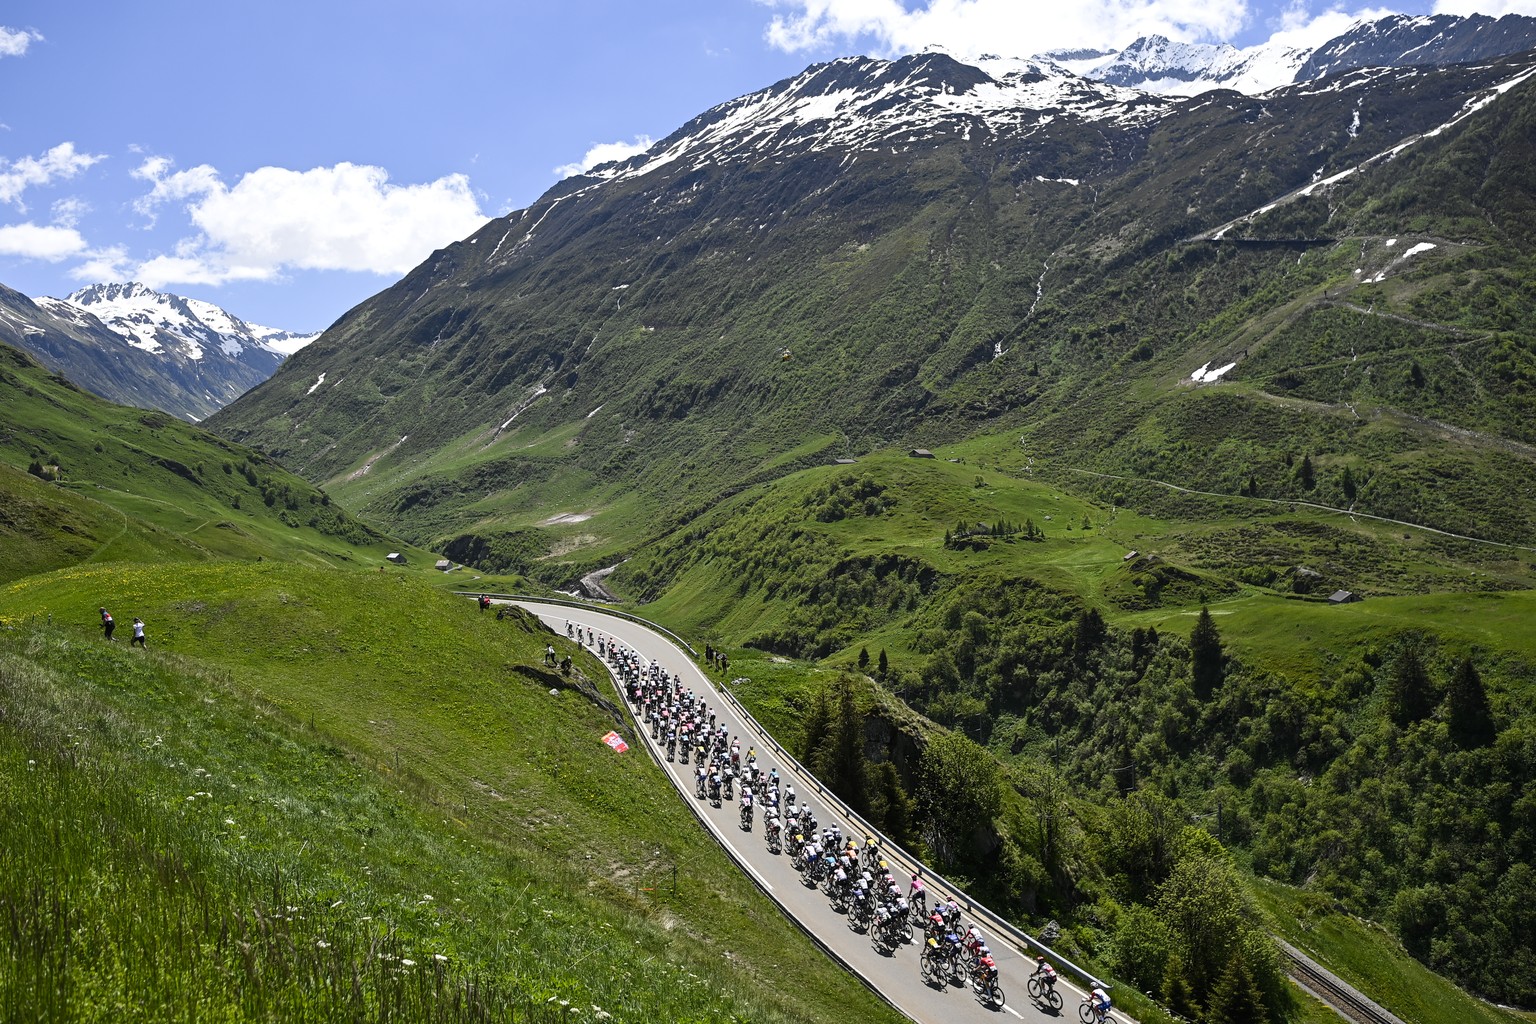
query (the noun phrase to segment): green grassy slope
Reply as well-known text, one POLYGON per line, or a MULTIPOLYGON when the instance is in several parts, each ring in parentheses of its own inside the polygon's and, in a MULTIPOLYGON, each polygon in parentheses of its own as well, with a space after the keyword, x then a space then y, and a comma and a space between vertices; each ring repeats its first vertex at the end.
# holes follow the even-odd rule
MULTIPOLYGON (((112 405, 73 387, 15 349, 0 344, 0 462, 17 471, 0 474, 6 509, 0 516, 0 539, 17 553, 0 564, 0 581, 82 561, 201 561, 213 558, 278 558, 324 564, 373 564, 401 546, 333 504, 326 494, 260 454, 160 413, 112 405), (50 479, 19 475, 35 465, 50 479)), ((430 565, 431 556, 418 548, 405 548, 415 566, 430 565)))
MULTIPOLYGON (((726 161, 695 174, 681 161, 653 175, 547 199, 443 251, 397 286, 356 309, 266 383, 210 421, 223 433, 260 444, 355 508, 424 544, 464 542, 486 562, 560 583, 619 558, 762 480, 900 443, 932 448, 1007 429, 1027 438, 1030 455, 1057 465, 1271 500, 1308 499, 1494 540, 1532 544, 1536 454, 1530 434, 1530 341, 1531 163, 1504 156, 1527 148, 1530 81, 1461 123, 1314 196, 1242 223, 1217 242, 1202 237, 1325 173, 1338 173, 1451 119, 1471 92, 1513 74, 1513 64, 1417 75, 1341 97, 1309 91, 1191 104, 1152 126, 1108 136, 1065 118, 1042 135, 915 146, 902 154, 865 153, 847 167, 823 152, 764 166, 726 161), (1236 362, 1218 386, 1194 386, 1191 373, 1236 362), (1038 180, 1092 167, 1092 188, 1038 180), (1364 103, 1358 134, 1342 132, 1357 101, 1364 103), (1455 187, 1455 205, 1416 200, 1455 187)), ((1151 513, 1162 507, 1131 486, 1107 483, 1096 496, 1151 513)))
MULTIPOLYGON (((894 1020, 894 1016, 779 917, 702 832, 650 761, 634 753, 619 757, 599 741, 614 720, 540 666, 547 635, 519 618, 500 621, 405 575, 247 562, 161 566, 84 565, 8 584, 0 594, 8 651, 0 668, 7 713, 0 725, 7 836, 0 862, 17 941, 26 952, 0 979, 0 1007, 32 1007, 51 1020, 161 1019, 180 1015, 319 1020, 393 1012, 452 1021, 553 999, 562 1020, 894 1020), (148 621, 151 646, 146 653, 95 636, 95 606, 104 602, 148 621)), ((580 655, 577 667, 598 679, 599 666, 580 655)))

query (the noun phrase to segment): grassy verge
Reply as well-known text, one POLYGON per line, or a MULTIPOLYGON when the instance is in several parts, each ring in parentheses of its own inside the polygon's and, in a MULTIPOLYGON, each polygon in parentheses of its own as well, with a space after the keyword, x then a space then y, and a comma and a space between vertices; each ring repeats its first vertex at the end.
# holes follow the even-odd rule
POLYGON ((1410 957, 1384 929, 1335 910, 1330 901, 1265 879, 1255 879, 1251 888, 1256 898, 1269 912, 1283 938, 1410 1024, 1467 1024, 1471 1022, 1510 1024, 1530 1017, 1478 1000, 1410 957))
POLYGON ((82 567, 18 582, 0 594, 11 652, 0 663, 0 796, 7 808, 0 880, 8 924, 0 979, 0 1016, 51 1020, 280 1019, 507 1019, 744 1020, 895 1019, 894 1014, 796 932, 707 839, 648 760, 615 755, 598 741, 614 721, 540 668, 547 635, 522 620, 500 621, 409 577, 279 566, 82 567), (151 623, 149 652, 102 643, 89 622, 102 600, 151 623), (51 611, 52 630, 19 624, 51 611))

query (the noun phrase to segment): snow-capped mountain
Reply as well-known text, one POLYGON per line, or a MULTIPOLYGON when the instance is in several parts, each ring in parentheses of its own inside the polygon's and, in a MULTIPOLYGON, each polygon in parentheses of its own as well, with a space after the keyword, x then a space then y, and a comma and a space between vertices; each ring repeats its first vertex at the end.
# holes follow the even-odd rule
POLYGON ((216 351, 229 359, 241 361, 258 368, 274 367, 281 359, 311 341, 317 334, 302 335, 247 323, 212 303, 159 292, 134 282, 90 285, 61 300, 43 296, 37 300, 40 306, 67 318, 72 308, 94 316, 130 344, 153 355, 196 362, 216 351))
POLYGON ((1125 49, 1096 60, 1073 59, 1067 66, 1075 73, 1093 80, 1159 94, 1190 96, 1216 88, 1229 88, 1252 96, 1293 82, 1312 51, 1272 42, 1240 50, 1228 44, 1203 44, 1178 42, 1156 35, 1138 39, 1125 49))
POLYGON ((1508 14, 1496 20, 1483 14, 1464 17, 1445 15, 1415 17, 1392 15, 1373 22, 1362 22, 1317 48, 1299 69, 1295 81, 1306 81, 1358 67, 1437 65, 1468 63, 1536 48, 1536 18, 1508 14))
POLYGON ((1416 17, 1394 15, 1374 21, 1363 21, 1316 48, 1296 47, 1277 40, 1239 50, 1229 45, 1178 42, 1159 35, 1139 38, 1120 51, 1054 51, 1035 58, 1063 72, 1112 85, 1164 95, 1190 96, 1221 87, 1254 96, 1279 87, 1363 67, 1397 67, 1467 63, 1525 51, 1536 46, 1536 18, 1508 15, 1497 20, 1481 15, 1462 17, 1447 15, 1416 17))
POLYGON ((971 66, 940 52, 927 52, 889 61, 853 56, 814 66, 795 77, 715 107, 692 120, 642 155, 600 166, 569 180, 567 187, 575 191, 601 182, 643 176, 672 164, 697 169, 717 164, 771 159, 813 151, 852 151, 901 148, 941 139, 997 137, 1023 138, 1062 119, 1129 125, 1153 119, 1168 102, 1139 91, 1072 76, 1044 61, 987 58, 971 66))
POLYGON ((193 421, 200 420, 270 376, 287 356, 316 337, 249 324, 211 303, 158 292, 138 283, 90 285, 63 299, 42 296, 34 301, 7 289, 0 293, 0 339, 28 351, 51 369, 84 388, 113 401, 166 411, 193 421))

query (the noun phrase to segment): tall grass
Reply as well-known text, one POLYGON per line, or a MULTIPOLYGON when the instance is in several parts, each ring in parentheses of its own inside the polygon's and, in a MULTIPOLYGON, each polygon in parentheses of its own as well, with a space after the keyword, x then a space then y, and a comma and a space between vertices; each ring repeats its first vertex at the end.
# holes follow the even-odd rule
MULTIPOLYGON (((889 1020, 879 1005, 781 924, 757 922, 764 935, 712 937, 805 972, 804 990, 781 992, 754 984, 758 964, 721 978, 711 939, 677 926, 679 914, 714 913, 733 922, 739 913, 717 891, 684 881, 688 910, 653 901, 615 879, 604 884, 572 849, 560 860, 486 825, 459 819, 464 810, 435 783, 380 767, 251 693, 231 673, 172 654, 133 651, 60 631, 3 630, 9 653, 0 656, 0 981, 0 1019, 11 1021, 299 1021, 806 1020, 834 1014, 889 1020)), ((713 853, 696 833, 678 837, 674 852, 713 853)))

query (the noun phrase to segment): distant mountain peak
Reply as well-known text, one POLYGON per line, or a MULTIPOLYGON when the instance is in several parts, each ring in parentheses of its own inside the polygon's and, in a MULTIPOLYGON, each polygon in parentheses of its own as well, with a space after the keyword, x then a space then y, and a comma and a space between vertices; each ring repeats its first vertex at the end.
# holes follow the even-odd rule
POLYGON ((248 347, 283 358, 318 334, 303 335, 252 325, 212 303, 158 291, 138 282, 91 284, 58 301, 94 315, 129 344, 152 354, 169 354, 194 361, 202 359, 208 349, 217 349, 228 358, 240 358, 248 347))
POLYGON ((102 397, 132 405, 158 408, 193 421, 200 420, 271 375, 286 357, 316 337, 249 324, 212 303, 157 291, 137 281, 88 284, 62 299, 43 296, 31 301, 15 292, 0 307, 15 332, 0 332, 4 339, 32 353, 49 368, 102 397))
POLYGON ((1394 14, 1373 20, 1357 21, 1343 33, 1314 48, 1273 41, 1242 49, 1226 44, 1185 43, 1155 34, 1139 38, 1120 50, 1053 50, 1036 57, 1066 72, 1108 84, 1160 94, 1189 96, 1219 87, 1254 95, 1279 87, 1363 67, 1394 67, 1469 63, 1536 48, 1536 18, 1509 14, 1496 20, 1488 16, 1425 15, 1415 16, 1394 14))

